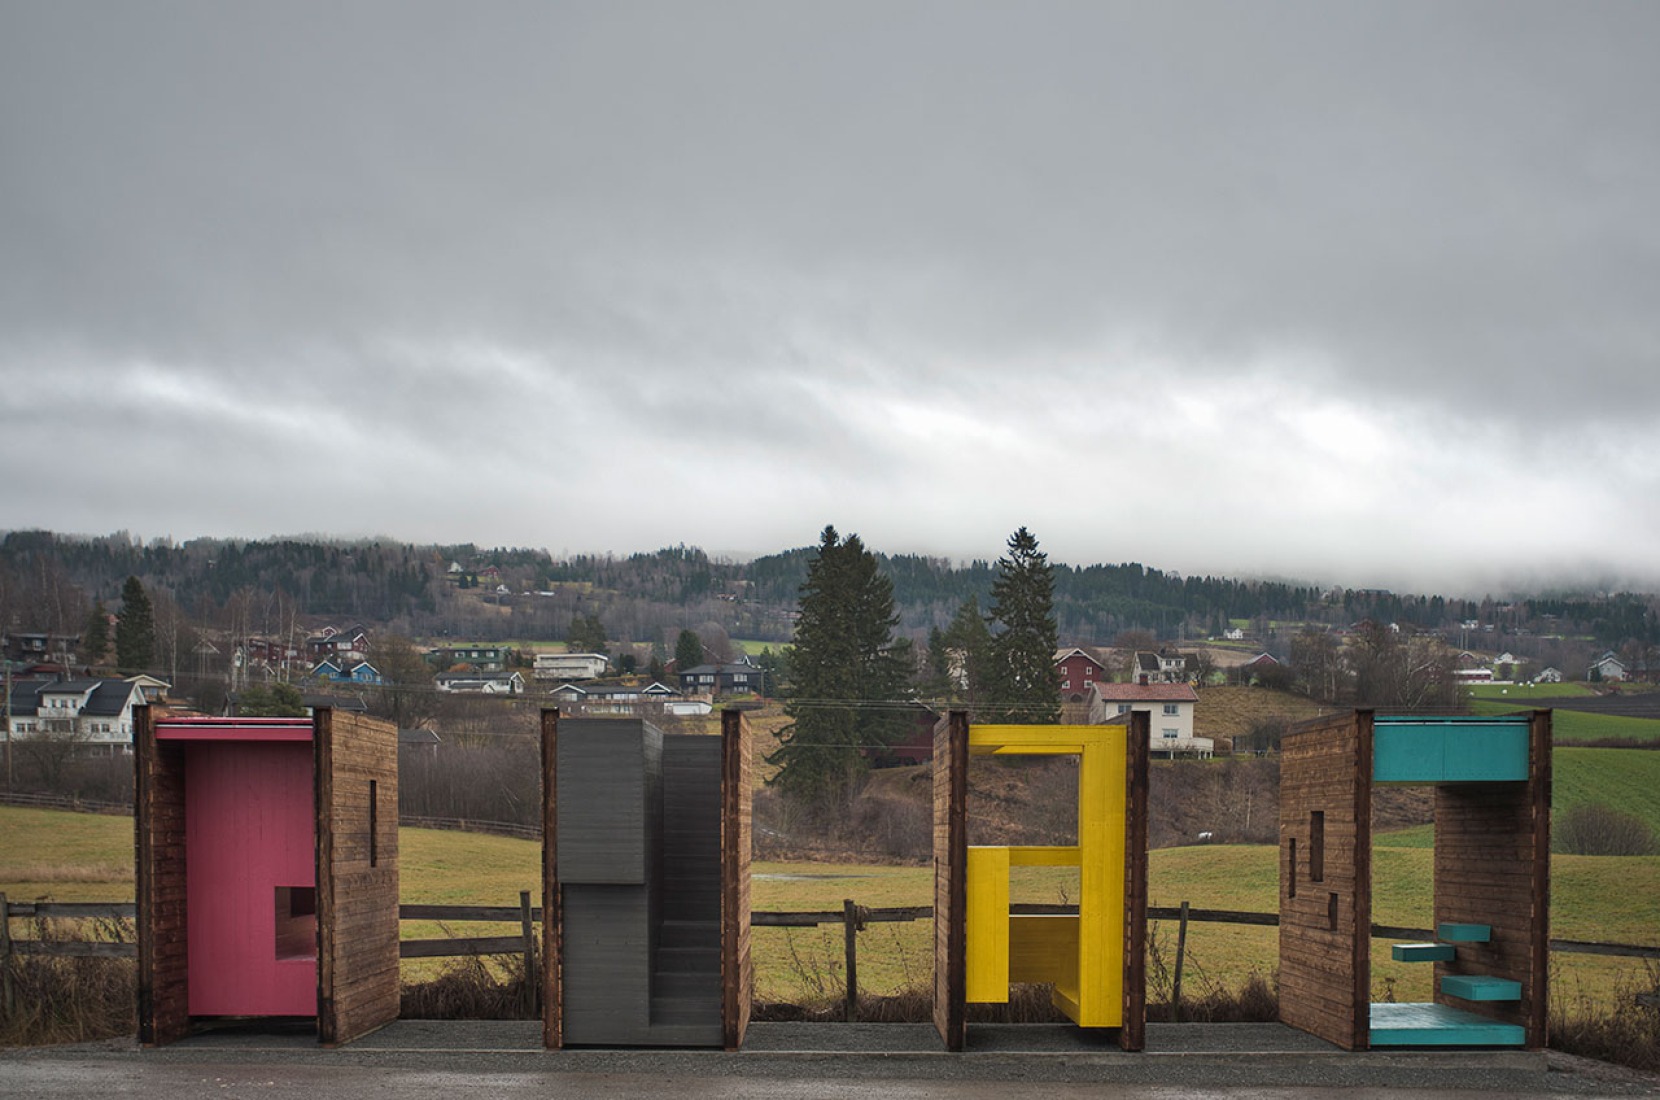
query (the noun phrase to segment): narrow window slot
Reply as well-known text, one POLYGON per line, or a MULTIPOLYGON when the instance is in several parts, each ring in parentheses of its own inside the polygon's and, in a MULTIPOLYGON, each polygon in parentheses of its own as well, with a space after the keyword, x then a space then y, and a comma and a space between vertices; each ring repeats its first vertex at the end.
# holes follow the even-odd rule
POLYGON ((1289 846, 1288 855, 1288 898, 1295 898, 1297 894, 1297 841, 1295 837, 1291 837, 1288 842, 1289 846))
POLYGON ((1312 811, 1310 819, 1309 856, 1310 868, 1309 877, 1312 882, 1322 882, 1324 878, 1324 811, 1312 811))
POLYGON ((369 863, 371 867, 378 866, 378 782, 370 779, 369 784, 368 827, 369 837, 369 863))

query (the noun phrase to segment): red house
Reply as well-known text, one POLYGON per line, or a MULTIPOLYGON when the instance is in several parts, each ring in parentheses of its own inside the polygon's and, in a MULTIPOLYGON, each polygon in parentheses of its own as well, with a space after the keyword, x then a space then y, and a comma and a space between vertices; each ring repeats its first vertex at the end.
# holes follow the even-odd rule
POLYGON ((1059 688, 1063 701, 1075 703, 1087 702, 1092 684, 1108 678, 1103 663, 1081 648, 1075 647, 1058 654, 1055 661, 1059 674, 1059 688))

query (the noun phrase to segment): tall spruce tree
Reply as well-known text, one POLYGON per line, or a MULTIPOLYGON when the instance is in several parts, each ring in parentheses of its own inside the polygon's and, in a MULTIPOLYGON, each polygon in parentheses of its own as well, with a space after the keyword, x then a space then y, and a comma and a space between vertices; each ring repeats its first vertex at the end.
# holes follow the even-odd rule
POLYGON ((932 677, 931 686, 943 701, 972 703, 986 696, 992 639, 976 596, 970 594, 946 629, 932 632, 929 640, 932 677))
POLYGON ((122 608, 117 614, 115 644, 117 664, 122 674, 131 675, 149 670, 153 662, 155 639, 153 610, 149 597, 137 576, 128 576, 122 591, 122 608))
POLYGON ((690 629, 682 629, 677 638, 675 656, 677 671, 684 672, 703 663, 703 645, 698 635, 690 629))
POLYGON ((81 658, 87 664, 96 666, 102 664, 109 648, 110 638, 109 615, 101 599, 96 601, 87 621, 83 634, 80 649, 81 658))
POLYGON ((996 561, 998 573, 993 585, 990 623, 1001 628, 992 637, 986 698, 980 708, 982 720, 994 722, 1050 723, 1059 721, 1060 704, 1054 660, 1057 644, 1057 629, 1053 609, 1053 574, 1046 555, 1038 549, 1038 540, 1023 526, 1008 538, 1008 555, 996 561))
POLYGON ((800 592, 794 645, 785 650, 792 674, 784 713, 793 721, 779 733, 780 747, 767 759, 780 767, 770 783, 794 800, 820 804, 846 795, 869 766, 865 749, 879 750, 903 734, 910 720, 901 703, 910 673, 909 642, 892 637, 898 618, 894 610, 891 580, 879 573, 876 560, 855 534, 843 539, 828 525, 800 592))

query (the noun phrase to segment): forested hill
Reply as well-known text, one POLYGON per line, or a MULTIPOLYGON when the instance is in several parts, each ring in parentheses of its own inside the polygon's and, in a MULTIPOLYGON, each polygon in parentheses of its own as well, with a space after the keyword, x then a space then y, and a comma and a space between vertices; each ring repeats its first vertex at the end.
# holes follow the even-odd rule
MULTIPOLYGON (((797 594, 815 549, 807 546, 738 563, 683 545, 628 556, 587 555, 556 562, 545 550, 301 537, 254 541, 208 539, 141 543, 121 533, 91 539, 24 530, 0 538, 0 614, 7 629, 79 632, 94 599, 116 608, 123 579, 134 574, 170 607, 198 624, 272 632, 296 622, 353 619, 420 636, 447 634, 485 639, 563 640, 574 614, 598 614, 613 641, 653 642, 683 627, 775 642, 787 641, 797 594), (458 584, 457 569, 472 583, 458 584)), ((1164 640, 1218 635, 1231 622, 1316 621, 1343 625, 1367 618, 1430 629, 1450 629, 1467 620, 1496 624, 1501 633, 1543 629, 1580 634, 1612 648, 1630 641, 1660 642, 1655 597, 1643 595, 1534 599, 1512 604, 1356 590, 1326 591, 1290 583, 1184 576, 1135 563, 1055 566, 1055 613, 1062 643, 1106 643, 1127 630, 1145 630, 1164 640)), ((882 571, 891 578, 902 630, 920 638, 930 627, 945 627, 970 595, 988 609, 995 566, 989 559, 960 564, 934 557, 875 552, 882 571)))

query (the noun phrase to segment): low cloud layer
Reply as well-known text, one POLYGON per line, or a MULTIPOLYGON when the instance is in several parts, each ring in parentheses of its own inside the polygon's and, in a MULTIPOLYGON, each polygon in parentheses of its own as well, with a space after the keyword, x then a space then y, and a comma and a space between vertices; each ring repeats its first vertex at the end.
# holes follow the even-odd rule
POLYGON ((0 526, 189 537, 315 531, 626 552, 684 541, 739 555, 807 544, 826 521, 887 550, 988 558, 1023 523, 1063 562, 1139 560, 1170 569, 1450 590, 1563 581, 1660 584, 1660 435, 1653 430, 1660 380, 1660 76, 1650 57, 1660 10, 1643 3, 1028 5, 985 10, 958 4, 170 5, 13 5, 0 14, 0 452, 11 475, 0 526))

